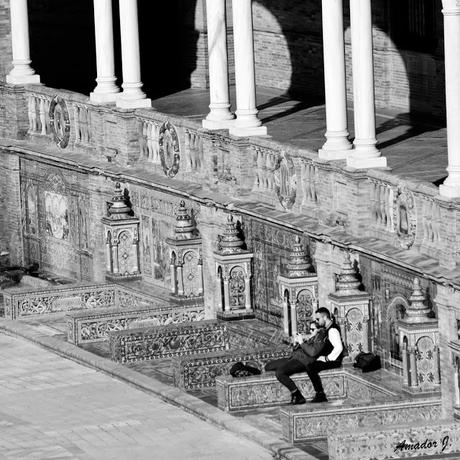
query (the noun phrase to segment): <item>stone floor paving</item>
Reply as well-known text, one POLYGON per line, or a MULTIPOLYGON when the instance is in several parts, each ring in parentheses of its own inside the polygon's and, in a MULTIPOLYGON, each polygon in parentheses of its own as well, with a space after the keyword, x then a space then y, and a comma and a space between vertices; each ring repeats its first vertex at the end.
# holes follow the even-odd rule
POLYGON ((152 396, 94 370, 80 365, 20 339, 0 334, 0 442, 0 459, 83 459, 162 459, 270 459, 272 455, 256 444, 220 429, 152 396))

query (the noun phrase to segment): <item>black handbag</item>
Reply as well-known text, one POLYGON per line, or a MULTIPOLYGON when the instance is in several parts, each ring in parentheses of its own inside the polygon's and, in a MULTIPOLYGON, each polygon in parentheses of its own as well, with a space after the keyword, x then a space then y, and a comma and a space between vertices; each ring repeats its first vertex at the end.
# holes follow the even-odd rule
POLYGON ((379 356, 372 354, 374 353, 369 353, 361 352, 355 357, 355 361, 353 367, 361 369, 363 373, 369 372, 377 370, 381 368, 381 361, 379 356))
POLYGON ((260 375, 261 371, 258 369, 254 367, 245 364, 241 362, 237 362, 231 367, 230 371, 230 375, 235 378, 251 376, 252 375, 260 375))

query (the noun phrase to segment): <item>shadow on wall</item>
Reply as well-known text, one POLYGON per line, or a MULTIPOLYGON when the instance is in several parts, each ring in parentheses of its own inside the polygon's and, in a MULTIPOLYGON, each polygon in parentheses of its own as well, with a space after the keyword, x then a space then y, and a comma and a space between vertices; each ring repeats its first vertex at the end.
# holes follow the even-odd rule
MULTIPOLYGON (((29 4, 31 56, 34 68, 41 76, 42 82, 48 86, 67 89, 88 95, 95 87, 96 67, 93 0, 35 0, 29 4)), ((141 49, 141 73, 145 91, 153 98, 190 87, 190 76, 195 69, 198 32, 194 31, 194 19, 196 0, 169 0, 165 2, 146 0, 138 0, 140 45, 141 49)), ((118 79, 118 84, 122 84, 122 75, 118 2, 113 0, 113 9, 116 75, 118 79)))
MULTIPOLYGON (((388 0, 379 0, 372 3, 374 34, 374 65, 377 111, 383 107, 393 111, 402 110, 395 117, 377 127, 377 135, 393 129, 400 134, 378 145, 382 149, 445 126, 445 101, 442 6, 441 0, 420 0, 413 2, 402 0, 396 2, 388 0), (404 131, 397 127, 408 127, 404 131)), ((345 28, 349 28, 349 2, 345 2, 345 28)))
POLYGON ((299 100, 303 102, 301 109, 310 106, 324 104, 324 87, 322 35, 320 2, 311 0, 256 0, 253 4, 255 40, 255 50, 257 81, 259 85, 283 89, 287 97, 299 100))

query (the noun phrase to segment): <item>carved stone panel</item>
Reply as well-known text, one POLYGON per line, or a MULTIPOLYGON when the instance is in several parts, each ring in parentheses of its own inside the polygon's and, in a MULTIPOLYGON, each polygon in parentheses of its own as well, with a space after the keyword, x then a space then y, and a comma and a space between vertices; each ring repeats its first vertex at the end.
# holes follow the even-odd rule
POLYGON ((62 148, 66 148, 69 142, 70 136, 70 120, 68 108, 64 100, 59 96, 55 96, 50 103, 49 114, 49 120, 54 139, 57 145, 62 148))
POLYGON ((176 130, 172 124, 167 121, 161 126, 159 133, 159 150, 161 165, 166 176, 173 177, 178 173, 180 164, 180 148, 178 136, 176 130))

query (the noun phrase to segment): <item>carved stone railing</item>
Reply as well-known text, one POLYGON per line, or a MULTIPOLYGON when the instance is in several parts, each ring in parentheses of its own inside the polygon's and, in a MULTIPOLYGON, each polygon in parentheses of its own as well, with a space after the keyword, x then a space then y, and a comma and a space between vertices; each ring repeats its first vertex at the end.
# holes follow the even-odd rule
POLYGON ((423 459, 427 456, 432 459, 455 458, 460 458, 460 435, 459 424, 448 420, 429 421, 429 423, 404 421, 402 417, 397 418, 402 420, 400 424, 394 424, 387 426, 369 426, 361 428, 350 427, 348 423, 340 430, 330 432, 327 437, 329 460, 361 460, 413 458, 423 459))
POLYGON ((382 181, 376 180, 370 180, 371 188, 371 198, 370 196, 372 211, 371 217, 373 226, 378 230, 385 232, 392 233, 394 228, 393 203, 393 190, 391 185, 382 181))
POLYGON ((193 390, 205 388, 212 388, 216 386, 216 377, 224 375, 228 375, 233 364, 240 362, 249 363, 262 370, 267 362, 276 359, 288 357, 292 352, 290 348, 283 347, 273 348, 256 349, 252 348, 236 350, 232 351, 207 353, 193 356, 187 356, 173 359, 173 363, 174 381, 175 385, 185 390, 193 390))
MULTIPOLYGON (((307 405, 300 408, 296 407, 283 407, 280 411, 280 418, 284 437, 291 442, 301 442, 311 439, 324 438, 344 427, 357 430, 366 427, 378 425, 384 426, 389 424, 406 423, 421 421, 435 421, 441 417, 441 403, 439 399, 417 399, 412 401, 392 400, 385 402, 367 402, 363 404, 359 402, 345 402, 340 406, 307 405)), ((354 458, 363 458, 359 456, 354 458)))
MULTIPOLYGON (((237 411, 267 407, 273 407, 290 403, 291 394, 276 378, 274 373, 265 373, 261 375, 244 378, 234 378, 228 375, 216 378, 216 383, 219 408, 229 411, 237 411)), ((384 400, 396 397, 395 393, 352 374, 343 369, 325 371, 321 375, 323 383, 328 399, 347 399, 361 402, 368 401, 384 400)), ((296 374, 293 378, 303 395, 308 399, 314 396, 314 390, 307 373, 296 374)))
POLYGON ((113 307, 116 302, 116 296, 117 286, 113 284, 92 284, 88 285, 73 285, 70 287, 62 287, 50 289, 36 290, 26 290, 22 289, 17 291, 4 292, 5 317, 9 319, 18 319, 38 315, 69 311, 79 309, 113 307))
POLYGON ((145 322, 151 325, 161 326, 186 322, 203 321, 205 317, 204 306, 188 306, 166 305, 164 306, 140 307, 108 308, 103 310, 89 311, 80 311, 68 314, 66 317, 68 336, 68 341, 78 345, 103 341, 107 340, 110 332, 125 330, 135 325, 139 325, 145 322))
POLYGON ((29 125, 28 134, 38 136, 51 136, 50 120, 49 113, 50 105, 52 97, 44 94, 39 94, 35 92, 30 92, 27 99, 28 107, 28 115, 29 125))
POLYGON ((187 355, 226 350, 228 349, 228 332, 225 324, 214 321, 203 321, 192 324, 183 324, 132 329, 109 333, 110 349, 111 356, 114 361, 125 363, 187 355))
MULTIPOLYGON (((13 127, 28 116, 26 125, 16 132, 28 130, 25 142, 36 148, 38 138, 49 144, 56 143, 62 148, 64 144, 51 133, 50 106, 56 96, 63 100, 68 112, 69 133, 68 148, 88 151, 92 157, 87 166, 81 161, 81 166, 94 167, 95 157, 104 162, 110 161, 122 166, 134 165, 145 160, 153 165, 150 171, 165 176, 167 180, 176 179, 219 192, 221 196, 241 196, 245 193, 245 201, 255 200, 298 215, 297 223, 303 215, 315 218, 321 224, 342 226, 346 230, 337 237, 343 245, 347 233, 358 238, 370 236, 377 237, 399 249, 415 249, 421 253, 437 259, 442 267, 453 269, 460 260, 460 242, 455 230, 460 208, 457 202, 440 197, 435 186, 396 176, 388 171, 350 171, 338 162, 321 161, 312 147, 298 148, 290 144, 262 138, 236 139, 222 132, 212 132, 202 129, 196 117, 178 116, 160 113, 150 109, 139 109, 131 112, 121 111, 111 106, 99 106, 91 103, 88 97, 76 93, 35 85, 27 86, 23 92, 24 96, 14 93, 7 84, 2 90, 5 96, 13 98, 16 103, 16 117, 5 118, 5 126, 13 127), (338 208, 340 208, 340 218, 325 219, 338 208), (335 208, 329 197, 344 197, 335 208), (359 204, 371 200, 371 210, 359 204), (337 187, 336 177, 341 179, 341 186, 337 187)), ((310 234, 312 238, 322 238, 323 232, 318 234, 314 228, 296 228, 310 234)), ((274 220, 292 225, 291 217, 285 219, 278 213, 274 220)), ((360 252, 359 239, 353 249, 360 252)))
POLYGON ((17 319, 46 314, 76 310, 115 307, 157 307, 165 302, 160 299, 134 290, 121 285, 113 284, 76 284, 71 286, 42 289, 23 289, 11 290, 4 293, 5 317, 9 319, 17 319))

